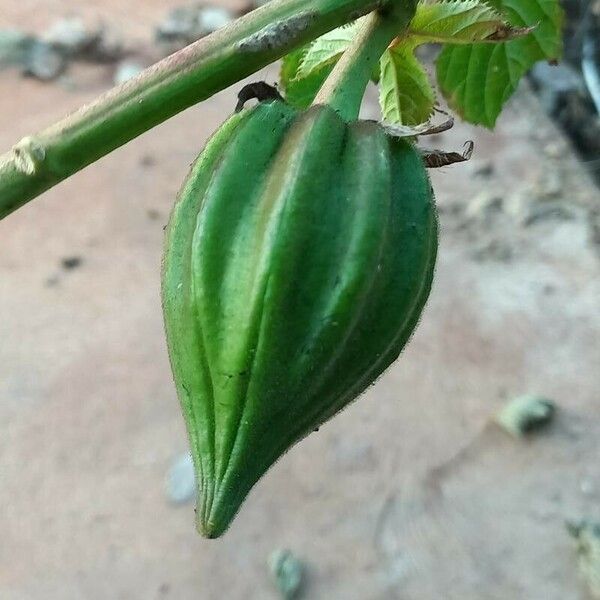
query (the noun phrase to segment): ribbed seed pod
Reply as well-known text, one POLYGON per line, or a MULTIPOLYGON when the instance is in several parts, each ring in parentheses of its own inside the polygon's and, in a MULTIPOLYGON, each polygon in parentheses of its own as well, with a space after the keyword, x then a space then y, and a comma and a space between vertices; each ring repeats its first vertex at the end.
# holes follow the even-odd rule
POLYGON ((258 105, 229 119, 210 140, 185 181, 168 225, 163 270, 163 304, 171 365, 188 430, 198 481, 197 527, 203 535, 214 538, 223 533, 253 485, 285 451, 358 396, 396 359, 414 329, 429 292, 437 248, 437 224, 430 184, 420 156, 408 141, 390 139, 375 122, 345 122, 328 106, 315 106, 300 113, 278 101, 258 105))

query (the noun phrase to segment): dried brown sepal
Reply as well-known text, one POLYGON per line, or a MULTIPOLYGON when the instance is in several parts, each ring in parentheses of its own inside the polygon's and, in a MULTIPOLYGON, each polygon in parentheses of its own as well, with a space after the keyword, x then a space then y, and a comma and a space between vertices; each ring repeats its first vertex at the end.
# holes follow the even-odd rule
POLYGON ((494 32, 485 38, 485 41, 490 42, 506 41, 525 36, 535 30, 537 26, 525 27, 514 27, 509 25, 505 25, 500 27, 494 32))
POLYGON ((421 150, 424 162, 427 168, 438 168, 451 165, 457 163, 468 161, 472 157, 474 146, 474 142, 469 140, 465 143, 463 153, 453 152, 447 152, 440 150, 421 150))
POLYGON ((387 134, 393 137, 404 138, 438 134, 450 130, 454 125, 454 118, 444 111, 440 109, 434 109, 438 112, 446 116, 446 120, 438 124, 434 124, 429 121, 425 123, 414 126, 410 126, 398 124, 393 124, 382 122, 382 126, 387 134))

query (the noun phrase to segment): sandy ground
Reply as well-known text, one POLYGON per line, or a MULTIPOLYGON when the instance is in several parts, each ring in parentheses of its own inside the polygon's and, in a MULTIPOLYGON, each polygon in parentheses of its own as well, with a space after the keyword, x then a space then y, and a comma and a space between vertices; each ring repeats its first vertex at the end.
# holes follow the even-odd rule
MULTIPOLYGON (((433 174, 443 232, 433 293, 417 332, 399 361, 357 402, 286 455, 255 488, 229 532, 221 540, 205 541, 194 532, 192 505, 174 506, 166 499, 164 480, 171 462, 187 449, 184 430, 169 372, 159 302, 159 268, 163 230, 176 190, 203 141, 234 107, 235 90, 228 90, 125 146, 0 223, 0 481, 0 596, 1 600, 150 599, 277 599, 264 562, 274 548, 288 547, 307 564, 304 598, 324 600, 473 599, 583 600, 587 597, 564 520, 600 516, 600 375, 600 268, 592 210, 600 198, 565 142, 524 89, 510 105, 494 134, 462 125, 428 143, 455 150, 468 138, 476 142, 476 156, 468 165, 449 167, 433 174), (551 397, 559 408, 554 426, 528 441, 515 441, 489 422, 507 398, 529 391, 551 397), (76 268, 64 268, 63 259, 80 258, 76 268)), ((49 123, 109 86, 112 67, 83 66, 71 72, 69 85, 39 83, 0 72, 0 148, 6 149, 20 137, 49 123)), ((147 1, 137 9, 112 1, 97 9, 64 0, 47 2, 0 0, 1 25, 46 27, 52 14, 78 12, 116 22, 139 39, 150 37, 151 27, 166 11, 165 2, 147 1)))

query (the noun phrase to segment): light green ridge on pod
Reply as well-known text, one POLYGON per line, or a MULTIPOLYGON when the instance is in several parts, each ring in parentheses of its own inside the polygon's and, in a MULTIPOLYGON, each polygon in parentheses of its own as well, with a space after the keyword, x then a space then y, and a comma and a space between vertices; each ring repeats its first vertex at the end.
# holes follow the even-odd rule
POLYGON ((197 527, 204 536, 217 537, 225 531, 252 486, 284 452, 362 393, 397 358, 416 325, 431 286, 437 246, 437 223, 430 184, 420 155, 408 141, 389 139, 378 124, 364 121, 344 122, 332 108, 318 105, 299 113, 277 100, 235 114, 213 136, 189 173, 173 210, 167 232, 163 269, 163 307, 172 369, 187 426, 198 482, 197 527))

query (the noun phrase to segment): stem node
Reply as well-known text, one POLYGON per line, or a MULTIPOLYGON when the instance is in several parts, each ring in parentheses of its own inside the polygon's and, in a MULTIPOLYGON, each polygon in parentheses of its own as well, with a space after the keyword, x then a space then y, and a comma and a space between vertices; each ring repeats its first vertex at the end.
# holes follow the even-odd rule
POLYGON ((27 136, 15 145, 9 154, 9 161, 11 156, 16 170, 26 175, 31 176, 39 173, 41 166, 45 159, 46 155, 45 148, 37 142, 35 138, 31 136, 27 136))

